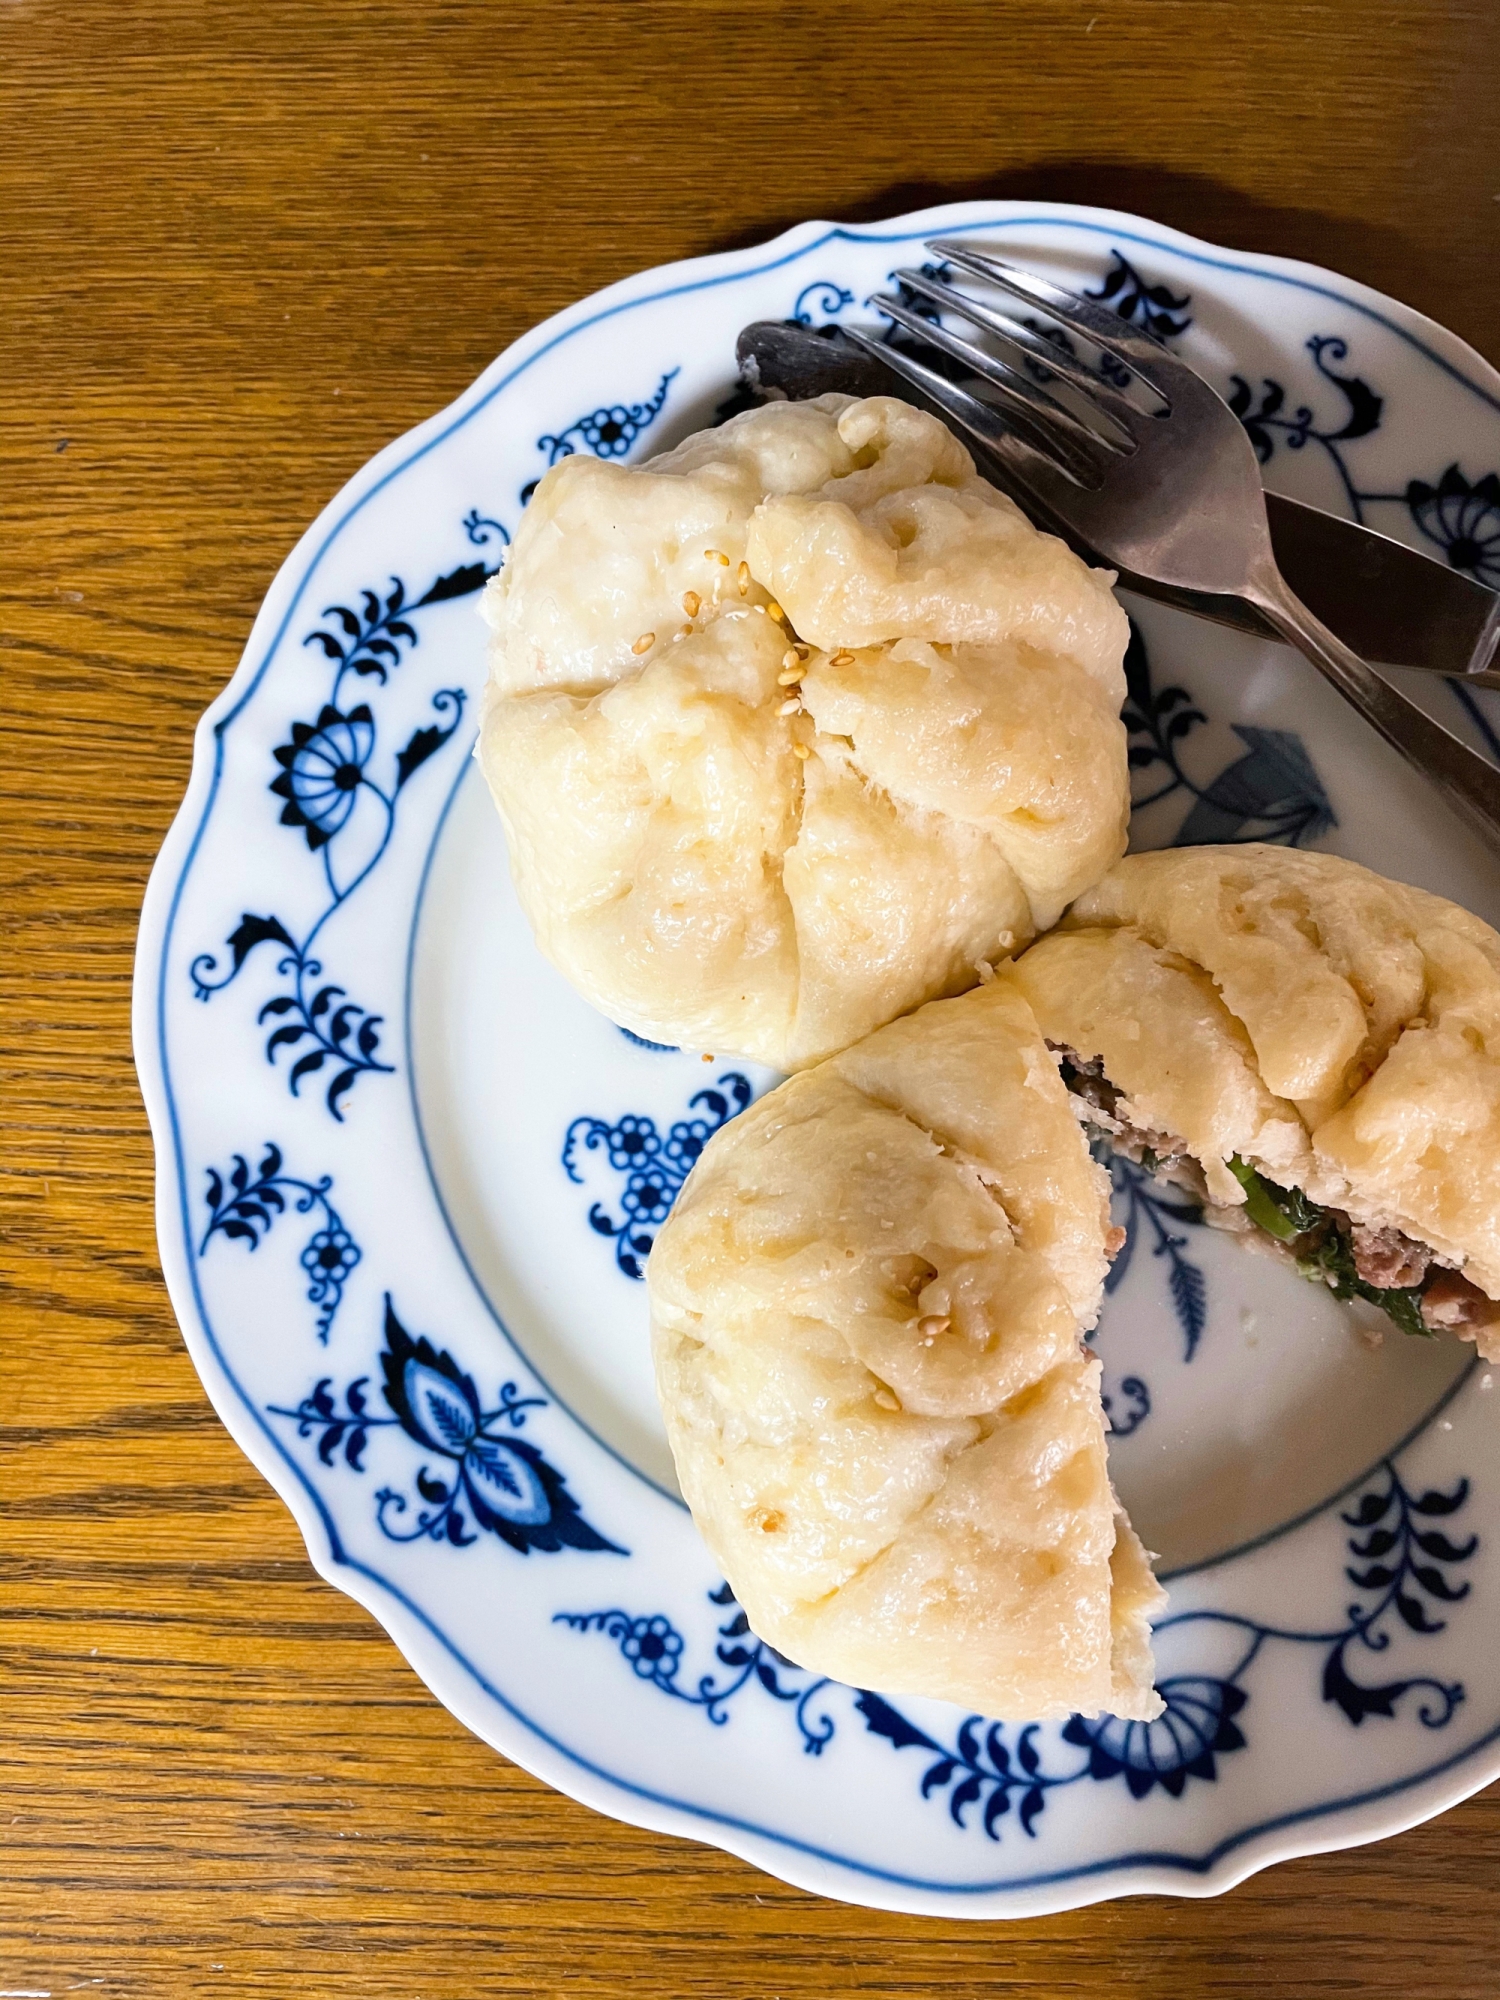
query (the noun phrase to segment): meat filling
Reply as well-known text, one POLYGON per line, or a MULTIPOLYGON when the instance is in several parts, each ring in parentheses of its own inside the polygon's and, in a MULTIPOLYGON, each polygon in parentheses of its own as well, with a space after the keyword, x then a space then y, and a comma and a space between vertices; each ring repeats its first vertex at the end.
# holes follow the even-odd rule
POLYGON ((1377 1228, 1351 1222, 1348 1226, 1353 1265, 1358 1276, 1363 1282, 1379 1289, 1421 1287, 1433 1258, 1427 1248, 1393 1228, 1377 1228))
POLYGON ((1430 1330, 1445 1329, 1471 1337, 1476 1330, 1492 1325, 1500 1314, 1500 1308, 1460 1272, 1443 1269, 1436 1272, 1422 1293, 1420 1309, 1423 1322, 1430 1330))
POLYGON ((1122 1116, 1119 1109, 1121 1094, 1105 1075, 1101 1059, 1084 1059, 1068 1048, 1048 1044, 1058 1058, 1062 1080, 1083 1109, 1080 1114, 1086 1126, 1113 1151, 1159 1177, 1176 1183, 1203 1203, 1208 1194, 1201 1169, 1181 1139, 1160 1130, 1138 1127, 1122 1116))
MULTIPOLYGON (((1340 1299, 1362 1298, 1380 1306, 1402 1330, 1418 1335, 1448 1330, 1470 1338, 1500 1326, 1500 1307, 1460 1272, 1441 1265, 1428 1247, 1395 1228, 1355 1222, 1346 1212, 1310 1202, 1299 1189, 1282 1189, 1236 1157, 1228 1163, 1247 1193, 1243 1210, 1212 1210, 1204 1217, 1257 1235, 1293 1260, 1304 1277, 1326 1283, 1340 1299)), ((1122 1093, 1108 1080, 1099 1058, 1085 1059, 1069 1048, 1052 1045, 1063 1081, 1079 1103, 1084 1124, 1113 1151, 1186 1189, 1207 1206, 1202 1170, 1180 1138, 1138 1126, 1121 1115, 1122 1093)))

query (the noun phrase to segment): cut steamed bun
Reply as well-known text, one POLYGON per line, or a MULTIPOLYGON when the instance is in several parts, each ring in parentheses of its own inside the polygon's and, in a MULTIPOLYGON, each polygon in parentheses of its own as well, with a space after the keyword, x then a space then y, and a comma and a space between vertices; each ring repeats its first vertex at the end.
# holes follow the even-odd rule
POLYGON ((657 1240, 647 1268, 658 1389, 684 1496, 757 1635, 801 1666, 874 1691, 944 1698, 1000 1719, 1031 1720, 1083 1712, 1150 1720, 1163 1706, 1153 1689, 1149 1621, 1165 1598, 1109 1485, 1098 1363, 1080 1343, 1098 1313, 1108 1249, 1108 1193, 1035 1022, 1015 990, 997 981, 922 1009, 770 1093, 711 1139, 657 1240))
POLYGON ((1249 844, 1132 855, 1075 903, 1062 928, 1035 945, 1002 976, 1030 1005, 1088 1124, 1129 1156, 1191 1187, 1207 1202, 1206 1219, 1278 1248, 1343 1298, 1369 1299, 1412 1334, 1451 1328, 1500 1361, 1500 935, 1460 907, 1331 855, 1249 844))
POLYGON ((1031 940, 1124 851, 1128 796, 1121 664, 1128 630, 1105 573, 1092 571, 978 476, 968 455, 944 425, 895 399, 831 397, 752 410, 640 467, 572 455, 543 477, 484 605, 495 633, 479 753, 505 825, 517 891, 543 950, 592 1003, 649 1040, 738 1053, 792 1070, 842 1048, 926 1000, 972 987, 979 968, 1031 940))

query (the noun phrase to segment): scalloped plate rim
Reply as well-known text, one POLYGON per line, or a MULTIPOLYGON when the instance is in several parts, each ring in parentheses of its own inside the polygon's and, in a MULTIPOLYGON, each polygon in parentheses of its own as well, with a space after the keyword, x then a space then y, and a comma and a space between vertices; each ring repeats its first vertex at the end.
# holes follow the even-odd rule
POLYGON ((1068 226, 1171 252, 1212 269, 1285 282, 1355 309, 1395 334, 1500 412, 1500 373, 1442 324, 1364 284, 1303 261, 1224 248, 1127 212, 1071 204, 983 201, 935 206, 866 226, 808 220, 759 245, 679 261, 633 274, 544 320, 507 348, 454 400, 395 439, 362 466, 327 503, 284 559, 261 604, 238 665, 197 723, 189 783, 152 869, 143 903, 134 968, 131 1032, 157 1162, 155 1212, 164 1279, 190 1355, 221 1422, 292 1513, 315 1571, 374 1615, 424 1684, 476 1736, 568 1795, 614 1819, 717 1846, 795 1886, 850 1902, 901 1913, 993 1919, 1052 1914, 1128 1894, 1218 1895, 1277 1861, 1360 1846, 1405 1831, 1470 1796, 1500 1775, 1500 1725, 1423 1773, 1229 1835, 1204 1856, 1130 1855, 1017 1879, 955 1886, 901 1877, 698 1806, 685 1805, 610 1775, 552 1738, 495 1687, 389 1581, 344 1556, 335 1522, 315 1488, 236 1385, 208 1318, 185 1242, 191 1240, 175 1110, 166 1083, 162 965, 183 888, 222 777, 222 731, 259 686, 326 546, 374 494, 443 439, 560 340, 627 307, 790 265, 826 241, 897 242, 984 225, 1014 229, 1068 226), (502 1741, 482 1703, 497 1702, 520 1734, 502 1741), (1393 1807, 1375 1823, 1349 1823, 1383 1800, 1393 1807))

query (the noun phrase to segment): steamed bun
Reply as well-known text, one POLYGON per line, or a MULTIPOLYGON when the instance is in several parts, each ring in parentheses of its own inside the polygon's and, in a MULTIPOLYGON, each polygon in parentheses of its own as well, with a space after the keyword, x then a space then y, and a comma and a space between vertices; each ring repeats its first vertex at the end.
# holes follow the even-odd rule
POLYGON ((863 1688, 949 1699, 999 1719, 1032 1720, 1078 1712, 1150 1719, 1162 1709, 1153 1687, 1148 1621, 1164 1597, 1109 1484, 1098 1365, 1079 1340, 1098 1314, 1107 1260, 1108 1178, 1093 1161, 1030 1009, 998 981, 920 1010, 767 1095, 711 1139, 656 1241, 647 1269, 658 1390, 684 1496, 757 1635, 800 1665, 863 1688))
POLYGON ((1123 852, 1128 803, 1121 664, 1128 628, 1104 573, 1094 572, 978 476, 966 451, 942 424, 895 399, 834 396, 753 410, 638 468, 574 455, 543 477, 484 607, 495 634, 479 746, 484 770, 504 820, 517 890, 543 950, 590 1001, 650 1040, 737 1053, 793 1070, 846 1046, 923 1001, 973 986, 979 966, 1027 943, 1123 852))
POLYGON ((1249 844, 1169 850, 1125 858, 1073 906, 1063 925, 1004 971, 1054 1047, 1095 1068, 1116 1096, 1111 1123, 1152 1137, 1153 1152, 1182 1150, 1200 1165, 1210 1201, 1224 1210, 1244 1209, 1247 1197, 1233 1160, 1344 1219, 1360 1277, 1373 1287, 1412 1291, 1428 1328, 1450 1326, 1500 1359, 1500 935, 1460 906, 1330 854, 1249 844), (1380 1278, 1382 1262, 1403 1274, 1380 1278))

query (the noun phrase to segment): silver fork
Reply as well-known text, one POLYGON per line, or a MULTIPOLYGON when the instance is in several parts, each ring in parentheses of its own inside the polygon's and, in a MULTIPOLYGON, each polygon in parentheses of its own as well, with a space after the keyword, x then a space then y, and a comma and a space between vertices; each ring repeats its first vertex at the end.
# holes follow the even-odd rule
POLYGON ((959 242, 935 240, 927 246, 937 257, 1004 294, 1009 312, 969 296, 931 272, 903 269, 892 274, 909 294, 983 331, 1001 352, 987 351, 889 293, 870 301, 881 313, 982 380, 993 400, 983 400, 911 354, 846 326, 843 334, 915 386, 958 427, 1000 457, 1019 500, 1046 525, 1051 521, 1119 568, 1179 589, 1236 598, 1254 606, 1411 765, 1433 781, 1454 809, 1493 847, 1500 850, 1500 771, 1395 689, 1316 618, 1285 584, 1273 556, 1258 465, 1250 440, 1224 401, 1192 368, 1108 309, 959 242), (1134 377, 1162 406, 1151 413, 1046 337, 1011 316, 1018 304, 1040 312, 1112 359, 1122 382, 1134 377), (1073 400, 1049 390, 1048 380, 1067 385, 1073 400), (1047 377, 1040 382, 1025 370, 1027 362, 1047 377))

